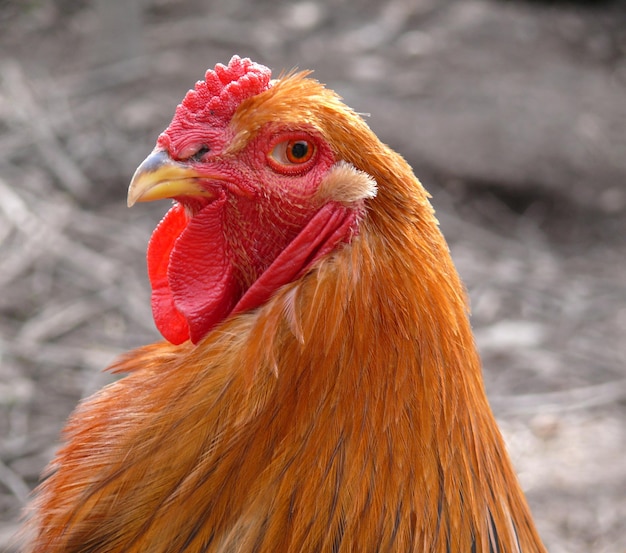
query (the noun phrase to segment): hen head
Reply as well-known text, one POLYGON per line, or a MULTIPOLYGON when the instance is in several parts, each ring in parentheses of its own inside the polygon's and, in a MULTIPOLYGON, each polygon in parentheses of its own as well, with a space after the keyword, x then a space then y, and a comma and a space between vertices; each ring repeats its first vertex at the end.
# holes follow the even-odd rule
POLYGON ((156 325, 165 338, 176 345, 187 340, 198 343, 212 328, 227 317, 263 305, 278 288, 304 275, 318 259, 353 238, 364 213, 366 199, 376 195, 375 179, 355 168, 349 157, 363 154, 347 149, 352 119, 366 125, 330 91, 301 72, 272 82, 268 68, 235 56, 227 66, 219 64, 183 98, 168 128, 158 138, 156 148, 137 169, 128 192, 128 204, 172 197, 176 201, 153 233, 148 249, 148 270, 152 288, 152 307, 156 325))

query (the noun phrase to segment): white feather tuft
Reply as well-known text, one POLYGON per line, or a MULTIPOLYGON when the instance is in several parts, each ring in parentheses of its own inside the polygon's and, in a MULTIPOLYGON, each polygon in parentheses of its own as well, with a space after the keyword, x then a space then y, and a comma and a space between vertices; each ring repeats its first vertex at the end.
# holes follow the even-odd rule
POLYGON ((317 195, 321 199, 328 201, 332 200, 347 204, 351 204, 357 201, 375 197, 377 192, 377 184, 374 178, 370 175, 358 169, 351 164, 344 161, 340 161, 331 167, 321 183, 317 195))

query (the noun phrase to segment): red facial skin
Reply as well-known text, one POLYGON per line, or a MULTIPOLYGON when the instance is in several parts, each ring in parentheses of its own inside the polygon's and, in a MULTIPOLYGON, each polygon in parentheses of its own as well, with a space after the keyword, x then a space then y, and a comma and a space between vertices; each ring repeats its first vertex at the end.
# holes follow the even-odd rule
POLYGON ((211 150, 204 152, 208 139, 195 133, 172 140, 166 135, 161 135, 158 146, 167 146, 170 157, 191 167, 200 175, 208 175, 200 184, 215 195, 211 200, 198 195, 177 197, 178 204, 174 206, 154 232, 148 252, 148 265, 153 291, 153 310, 158 329, 171 343, 181 343, 190 338, 195 344, 228 315, 255 308, 268 300, 277 288, 303 275, 312 263, 342 242, 349 241, 356 228, 357 213, 336 202, 323 203, 316 196, 320 183, 335 161, 332 151, 319 134, 309 128, 289 129, 269 123, 242 150, 235 153, 223 153, 229 142, 227 133, 223 133, 219 141, 213 133, 211 150))

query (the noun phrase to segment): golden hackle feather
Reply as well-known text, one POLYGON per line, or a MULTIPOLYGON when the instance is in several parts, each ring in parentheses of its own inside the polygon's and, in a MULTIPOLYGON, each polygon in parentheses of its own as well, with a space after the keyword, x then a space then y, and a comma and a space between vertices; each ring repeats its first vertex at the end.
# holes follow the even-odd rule
MULTIPOLYGON (((264 307, 226 320, 196 346, 159 343, 128 353, 112 369, 130 373, 77 408, 65 431, 66 442, 40 490, 32 518, 32 552, 387 552, 544 552, 485 396, 480 366, 468 320, 465 294, 423 188, 402 158, 380 143, 362 120, 319 84, 299 73, 277 82, 272 88, 244 102, 231 121, 235 154, 265 124, 277 121, 299 128, 303 123, 315 127, 334 148, 337 156, 359 171, 344 173, 339 202, 373 196, 372 179, 378 184, 377 196, 369 201, 358 235, 346 246, 321 260, 309 274, 279 290, 264 307)), ((328 183, 323 192, 332 199, 332 188, 328 183)))

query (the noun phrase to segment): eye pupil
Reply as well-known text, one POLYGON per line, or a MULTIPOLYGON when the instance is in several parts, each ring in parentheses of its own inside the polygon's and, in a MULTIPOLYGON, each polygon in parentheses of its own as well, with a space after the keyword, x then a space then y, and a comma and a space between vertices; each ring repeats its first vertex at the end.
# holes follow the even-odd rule
POLYGON ((291 154, 293 158, 297 159, 301 159, 307 156, 309 148, 308 143, 304 141, 299 141, 294 143, 291 147, 291 154))

